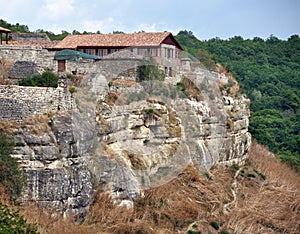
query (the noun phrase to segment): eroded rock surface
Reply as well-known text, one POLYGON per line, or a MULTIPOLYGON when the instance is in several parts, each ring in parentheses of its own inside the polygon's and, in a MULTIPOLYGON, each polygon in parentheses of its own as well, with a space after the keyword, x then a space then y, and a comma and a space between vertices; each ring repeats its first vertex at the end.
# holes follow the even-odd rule
POLYGON ((249 102, 244 96, 236 92, 232 94, 229 89, 237 89, 230 84, 230 79, 224 75, 199 68, 195 72, 182 73, 175 78, 164 83, 140 83, 130 80, 112 80, 102 74, 91 73, 86 79, 86 87, 80 88, 75 96, 77 100, 77 107, 72 106, 70 110, 33 115, 31 123, 25 121, 17 123, 12 134, 17 142, 13 157, 18 158, 27 173, 27 186, 23 193, 23 201, 34 201, 62 212, 74 212, 84 215, 92 202, 94 192, 98 189, 110 192, 115 199, 138 199, 145 189, 164 184, 178 175, 187 165, 192 164, 200 170, 210 169, 213 165, 239 163, 245 159, 251 143, 251 138, 248 132, 249 102), (42 114, 43 118, 36 118, 42 114))

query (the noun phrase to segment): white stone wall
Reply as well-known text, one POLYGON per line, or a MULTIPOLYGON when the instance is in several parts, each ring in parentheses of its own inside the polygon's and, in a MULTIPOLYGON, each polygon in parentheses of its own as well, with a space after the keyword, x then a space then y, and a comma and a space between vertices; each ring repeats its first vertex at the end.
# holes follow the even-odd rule
POLYGON ((56 71, 57 71, 57 61, 54 60, 54 56, 55 52, 53 51, 49 51, 39 46, 16 46, 4 45, 0 45, 0 59, 3 59, 16 62, 17 61, 30 61, 34 62, 40 67, 51 70, 56 71))
POLYGON ((67 111, 73 109, 76 105, 73 97, 69 94, 64 93, 62 89, 58 88, 46 87, 27 87, 12 85, 0 85, 0 119, 10 121, 14 120, 17 121, 21 121, 26 118, 35 114, 44 114, 50 112, 56 112, 67 111))

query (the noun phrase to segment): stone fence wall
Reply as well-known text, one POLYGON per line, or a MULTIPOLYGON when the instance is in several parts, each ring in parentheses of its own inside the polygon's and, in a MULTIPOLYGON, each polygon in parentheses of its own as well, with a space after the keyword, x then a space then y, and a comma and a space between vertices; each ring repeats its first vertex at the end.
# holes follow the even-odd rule
POLYGON ((65 93, 61 88, 41 87, 25 87, 13 85, 0 85, 0 119, 10 121, 14 120, 17 121, 21 121, 26 118, 35 114, 44 114, 50 112, 67 111, 72 109, 76 107, 75 99, 69 94, 65 93))
MULTIPOLYGON (((107 58, 97 61, 90 59, 78 59, 74 61, 66 61, 66 73, 72 73, 83 74, 99 72, 103 72, 111 78, 115 78, 125 73, 125 77, 129 71, 127 70, 131 71, 142 64, 142 59, 122 58, 115 58, 107 58)), ((20 46, 0 45, 0 59, 3 59, 15 62, 20 61, 32 61, 39 67, 50 70, 56 72, 58 71, 58 62, 54 59, 55 51, 49 51, 38 46, 20 46)), ((134 77, 136 74, 133 74, 134 77)))
POLYGON ((108 59, 103 59, 98 61, 86 59, 80 59, 73 61, 66 61, 66 73, 72 73, 77 72, 77 74, 98 73, 104 73, 107 77, 112 78, 116 78, 120 76, 130 77, 131 75, 135 79, 136 75, 136 71, 138 67, 142 65, 143 61, 139 59, 129 59, 131 58, 125 59, 112 58, 108 59))
POLYGON ((54 71, 57 71, 57 61, 54 60, 54 56, 55 52, 53 51, 49 51, 39 46, 16 46, 4 45, 0 45, 0 59, 3 59, 16 62, 17 61, 30 61, 34 62, 40 67, 54 71))

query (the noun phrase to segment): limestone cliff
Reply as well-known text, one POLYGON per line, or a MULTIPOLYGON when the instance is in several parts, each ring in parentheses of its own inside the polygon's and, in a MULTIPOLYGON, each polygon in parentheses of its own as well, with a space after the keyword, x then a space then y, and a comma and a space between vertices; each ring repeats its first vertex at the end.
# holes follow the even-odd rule
POLYGON ((179 72, 175 78, 167 78, 163 83, 154 81, 140 82, 123 79, 112 79, 104 73, 94 70, 85 77, 75 97, 50 89, 44 90, 48 98, 42 98, 42 103, 36 104, 32 101, 39 91, 32 92, 28 99, 24 98, 24 91, 20 92, 23 98, 6 90, 13 89, 22 89, 15 86, 2 86, 0 94, 2 129, 15 137, 16 145, 13 157, 18 158, 27 173, 27 186, 23 193, 22 201, 35 201, 63 212, 75 212, 84 215, 92 201, 95 190, 100 189, 110 192, 114 198, 129 199, 137 199, 145 189, 161 185, 177 176, 187 165, 194 164, 199 171, 208 169, 217 164, 226 164, 239 163, 245 159, 251 143, 251 138, 248 132, 249 101, 237 91, 238 85, 232 78, 222 74, 198 67, 192 72, 179 72), (18 104, 18 112, 14 113, 13 102, 18 104), (26 113, 22 111, 22 105, 26 105, 26 113))

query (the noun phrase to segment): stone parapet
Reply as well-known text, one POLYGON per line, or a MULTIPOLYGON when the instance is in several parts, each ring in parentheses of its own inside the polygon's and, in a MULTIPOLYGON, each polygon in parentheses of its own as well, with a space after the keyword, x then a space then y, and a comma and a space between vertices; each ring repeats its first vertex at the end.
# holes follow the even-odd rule
POLYGON ((35 114, 44 114, 50 112, 61 112, 70 110, 74 108, 76 104, 73 97, 69 94, 64 93, 62 89, 58 88, 46 87, 27 87, 12 85, 2 85, 0 88, 0 119, 10 121, 21 121, 26 118, 35 114))

